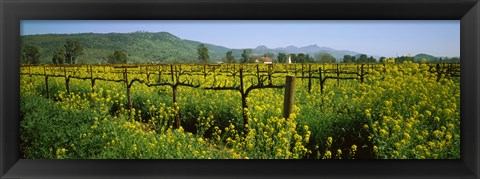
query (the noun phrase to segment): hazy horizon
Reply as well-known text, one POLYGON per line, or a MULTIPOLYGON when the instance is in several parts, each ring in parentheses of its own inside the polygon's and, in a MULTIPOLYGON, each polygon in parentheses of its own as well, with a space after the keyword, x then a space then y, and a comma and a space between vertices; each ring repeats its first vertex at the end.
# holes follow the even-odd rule
POLYGON ((234 49, 254 48, 263 45, 271 49, 291 46, 302 47, 313 45, 341 50, 346 50, 373 55, 393 57, 403 55, 424 53, 440 57, 446 56, 451 57, 460 57, 460 20, 444 20, 374 21, 357 20, 353 21, 338 20, 334 21, 330 20, 286 21, 233 20, 229 21, 201 20, 164 20, 160 21, 146 20, 137 21, 133 20, 22 20, 20 24, 20 35, 63 34, 96 33, 104 34, 111 33, 130 33, 140 31, 153 33, 160 32, 168 32, 182 39, 202 42, 234 49))

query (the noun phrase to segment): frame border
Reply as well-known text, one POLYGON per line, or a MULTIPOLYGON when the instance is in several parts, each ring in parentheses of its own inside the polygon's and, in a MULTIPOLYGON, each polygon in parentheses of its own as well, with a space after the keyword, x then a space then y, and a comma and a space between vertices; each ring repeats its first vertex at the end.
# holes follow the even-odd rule
POLYGON ((374 0, 276 0, 176 0, 139 0, 84 0, 0 0, 0 37, 1 41, 0 82, 0 178, 144 178, 148 177, 181 178, 387 178, 480 178, 479 112, 480 94, 479 72, 480 68, 480 0, 392 0, 388 1, 374 0), (14 59, 19 59, 19 21, 23 19, 91 20, 95 19, 126 20, 172 19, 205 20, 217 19, 222 20, 401 20, 461 20, 461 121, 461 160, 331 160, 327 161, 293 160, 211 160, 207 161, 199 160, 35 160, 19 159, 19 61, 14 59))

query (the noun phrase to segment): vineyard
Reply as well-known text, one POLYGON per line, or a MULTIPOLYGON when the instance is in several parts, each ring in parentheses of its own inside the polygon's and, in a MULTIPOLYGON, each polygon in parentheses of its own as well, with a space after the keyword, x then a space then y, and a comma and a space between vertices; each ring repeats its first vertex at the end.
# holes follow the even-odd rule
POLYGON ((129 159, 134 158, 157 159, 367 159, 460 159, 460 64, 395 63, 391 60, 385 64, 236 64, 206 65, 171 64, 167 65, 44 65, 37 66, 27 65, 20 67, 21 133, 21 150, 24 158, 92 159, 129 159), (293 110, 288 112, 284 106, 286 102, 293 103, 293 110), (287 98, 285 94, 286 89, 293 89, 294 95, 287 98), (294 76, 294 83, 287 83, 286 76, 294 76))

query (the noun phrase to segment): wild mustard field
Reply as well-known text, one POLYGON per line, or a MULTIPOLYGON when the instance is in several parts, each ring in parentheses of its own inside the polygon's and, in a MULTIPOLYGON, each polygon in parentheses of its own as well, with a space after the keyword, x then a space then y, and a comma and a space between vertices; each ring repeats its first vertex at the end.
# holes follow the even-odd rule
POLYGON ((388 64, 373 64, 361 69, 355 64, 341 65, 347 71, 365 75, 361 81, 356 74, 344 72, 339 76, 327 73, 328 69, 335 69, 337 64, 314 64, 312 69, 321 70, 323 74, 308 72, 300 65, 274 65, 273 69, 261 71, 270 67, 266 65, 238 65, 231 68, 221 65, 208 72, 200 66, 182 65, 177 68, 159 67, 114 68, 109 66, 47 67, 41 66, 22 66, 20 86, 21 116, 20 126, 22 158, 35 159, 249 159, 460 159, 460 78, 436 74, 435 66, 411 62, 395 63, 391 60, 388 64), (294 112, 286 119, 282 117, 285 75, 296 75, 294 107, 294 112), (265 87, 251 90, 245 98, 247 106, 243 106, 241 90, 246 91, 250 86, 265 87), (244 70, 240 79, 238 69, 244 70), (319 79, 327 78, 321 86, 319 79), (332 77, 345 77, 338 81, 332 77), (175 96, 172 90, 177 83, 175 96), (178 128, 176 118, 181 121, 178 128), (93 86, 92 79, 98 78, 93 86), (248 123, 243 122, 246 115, 248 123), (318 77, 309 79, 305 76, 318 77), (46 85, 48 80, 48 97, 46 85))

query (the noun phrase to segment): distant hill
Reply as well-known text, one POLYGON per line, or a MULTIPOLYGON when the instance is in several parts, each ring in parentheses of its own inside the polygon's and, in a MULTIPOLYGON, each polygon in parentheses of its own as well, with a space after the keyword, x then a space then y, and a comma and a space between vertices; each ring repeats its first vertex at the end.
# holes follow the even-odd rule
MULTIPOLYGON (((59 34, 37 35, 21 36, 21 45, 27 44, 40 47, 41 63, 50 63, 54 50, 63 48, 63 45, 67 39, 74 40, 80 42, 84 49, 84 54, 79 57, 78 63, 98 63, 103 62, 107 55, 113 53, 115 49, 121 49, 126 51, 129 63, 165 62, 192 62, 196 60, 197 56, 197 48, 198 46, 196 42, 183 40, 167 32, 154 33, 138 32, 133 33, 118 33, 98 34, 94 33, 72 34, 59 34)), ((212 46, 208 46, 211 51, 211 57, 216 58, 218 54, 213 52, 217 49, 212 46)))
MULTIPOLYGON (((202 42, 184 39, 182 39, 168 32, 134 32, 130 33, 110 33, 104 34, 92 33, 70 34, 55 34, 31 35, 21 36, 21 46, 28 45, 36 46, 40 48, 40 63, 50 63, 54 52, 58 49, 64 49, 63 45, 68 40, 78 41, 82 45, 84 54, 78 58, 77 63, 92 64, 105 63, 108 55, 114 52, 115 49, 121 49, 126 52, 129 63, 149 63, 153 62, 164 63, 198 63, 197 56, 197 48, 202 42)), ((255 48, 252 48, 252 55, 260 56, 268 52, 276 54, 273 59, 275 60, 278 53, 296 54, 300 53, 309 54, 313 57, 317 53, 328 53, 335 57, 337 61, 341 61, 344 55, 358 56, 362 53, 346 50, 338 50, 327 47, 320 47, 316 45, 311 45, 303 47, 290 46, 278 48, 269 48, 263 44, 255 48)), ((232 51, 234 56, 237 61, 241 60, 241 55, 244 49, 232 49, 217 45, 204 43, 209 50, 209 55, 212 63, 222 61, 228 51, 232 51)), ((428 60, 437 58, 430 55, 424 54, 419 54, 414 58, 425 58, 428 60)), ((378 56, 372 55, 378 60, 378 56)))
POLYGON ((439 59, 439 58, 428 54, 420 53, 422 54, 418 54, 414 56, 414 60, 416 61, 420 61, 425 58, 428 61, 434 61, 439 59))
MULTIPOLYGON (((240 59, 243 49, 230 49, 226 47, 210 44, 204 43, 203 44, 205 44, 209 50, 209 55, 211 60, 212 59, 214 61, 221 61, 225 56, 228 51, 232 51, 233 56, 234 56, 236 60, 240 59)), ((195 46, 196 49, 197 46, 203 43, 202 42, 201 42, 189 40, 183 40, 186 42, 191 44, 195 46)), ((196 50, 195 48, 195 58, 196 58, 196 50)))

